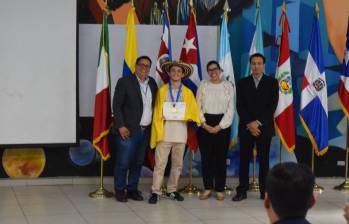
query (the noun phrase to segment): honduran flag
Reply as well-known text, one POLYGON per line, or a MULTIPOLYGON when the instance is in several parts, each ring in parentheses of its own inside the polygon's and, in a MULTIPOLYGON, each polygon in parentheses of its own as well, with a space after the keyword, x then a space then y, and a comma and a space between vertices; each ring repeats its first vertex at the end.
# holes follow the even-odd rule
POLYGON ((123 70, 123 76, 129 76, 135 72, 135 66, 138 53, 137 52, 137 44, 136 35, 135 20, 136 12, 135 14, 135 9, 132 5, 128 13, 126 26, 127 28, 126 38, 125 49, 124 61, 123 70))
POLYGON ((159 51, 156 65, 155 78, 156 81, 158 86, 160 86, 165 83, 168 83, 169 79, 168 74, 161 69, 161 64, 167 61, 172 61, 171 36, 170 27, 168 15, 165 9, 162 11, 163 23, 163 32, 161 40, 160 47, 159 51))
POLYGON ((103 160, 107 160, 110 156, 109 151, 109 145, 108 136, 112 123, 111 111, 110 82, 109 52, 109 42, 108 31, 107 16, 104 12, 103 18, 103 22, 100 40, 100 45, 98 62, 97 73, 96 89, 95 104, 94 121, 93 130, 93 144, 94 148, 98 151, 100 155, 103 160))
POLYGON ((348 19, 348 24, 347 33, 346 38, 347 36, 346 43, 346 50, 345 55, 343 61, 343 70, 340 81, 339 82, 338 92, 340 105, 341 105, 342 109, 346 116, 348 120, 349 118, 349 17, 348 19))
MULTIPOLYGON (((198 36, 197 34, 195 16, 194 10, 195 9, 191 8, 190 13, 187 32, 184 41, 180 56, 180 61, 185 62, 192 65, 193 69, 193 74, 187 79, 183 80, 183 84, 185 85, 193 91, 194 97, 196 94, 196 92, 202 78, 202 74, 200 56, 198 36)), ((198 144, 196 136, 196 131, 194 125, 189 125, 188 130, 188 139, 187 143, 190 149, 194 151, 198 150, 198 144)))
POLYGON ((279 85, 279 99, 278 104, 276 110, 274 114, 275 120, 275 126, 282 143, 286 149, 290 152, 294 150, 295 146, 295 133, 294 116, 293 93, 291 71, 290 60, 290 56, 289 41, 288 34, 290 31, 288 20, 286 14, 286 7, 284 4, 283 12, 280 21, 282 28, 281 41, 279 49, 279 55, 278 64, 275 77, 278 81, 279 85))
MULTIPOLYGON (((250 56, 256 53, 260 53, 260 54, 264 55, 263 36, 262 26, 260 14, 260 8, 258 0, 257 2, 256 8, 255 23, 256 29, 254 34, 250 49, 249 53, 249 57, 250 56)), ((248 59, 245 75, 246 76, 250 75, 250 66, 249 59, 248 59)))
POLYGON ((314 17, 312 30, 310 43, 302 85, 300 109, 300 119, 311 141, 313 148, 318 156, 326 153, 328 149, 328 117, 327 94, 327 89, 324 65, 322 52, 320 30, 318 18, 316 14, 314 17))
POLYGON ((220 34, 218 54, 218 60, 220 65, 223 70, 223 78, 231 82, 233 86, 234 95, 234 106, 235 112, 234 110, 233 120, 231 128, 231 136, 230 147, 232 147, 236 145, 238 141, 238 115, 236 109, 236 95, 235 80, 233 64, 231 53, 229 38, 229 32, 227 26, 227 10, 222 17, 222 20, 220 34))

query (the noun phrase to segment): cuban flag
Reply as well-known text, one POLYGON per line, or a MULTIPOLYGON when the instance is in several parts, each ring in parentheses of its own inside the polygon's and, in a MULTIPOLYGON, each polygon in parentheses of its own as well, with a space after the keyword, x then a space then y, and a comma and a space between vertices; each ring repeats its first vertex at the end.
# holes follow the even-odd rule
POLYGON ((224 79, 229 81, 232 83, 234 91, 234 107, 235 111, 233 116, 233 120, 231 128, 231 136, 230 147, 232 147, 236 145, 238 141, 238 115, 236 109, 236 101, 235 96, 236 98, 235 85, 235 79, 234 74, 233 63, 232 59, 229 38, 229 32, 227 26, 227 12, 225 12, 222 19, 221 27, 219 44, 218 59, 220 65, 223 70, 222 74, 224 79))
POLYGON ((103 21, 100 42, 99 54, 97 70, 96 86, 95 107, 94 115, 93 136, 93 144, 94 148, 98 151, 100 155, 103 160, 107 160, 110 156, 109 151, 109 145, 108 136, 110 129, 112 125, 111 106, 110 87, 109 47, 109 39, 107 19, 107 16, 104 12, 103 17, 103 21))
POLYGON ((326 153, 328 149, 328 116, 327 93, 327 88, 324 65, 322 51, 319 21, 317 15, 314 16, 314 17, 310 43, 302 85, 300 109, 300 119, 311 141, 314 150, 317 155, 322 155, 326 153))
POLYGON ((127 28, 126 38, 125 49, 124 59, 123 72, 123 76, 129 76, 135 73, 135 67, 137 56, 138 58, 137 48, 136 31, 135 24, 135 20, 136 12, 135 14, 135 9, 132 5, 128 13, 126 26, 127 28))
POLYGON ((275 77, 278 81, 279 85, 279 99, 277 107, 275 113, 274 112, 276 130, 279 136, 284 147, 290 152, 295 149, 295 134, 294 113, 293 94, 292 81, 290 61, 290 54, 288 33, 290 32, 290 28, 286 14, 286 8, 285 6, 280 20, 282 28, 281 41, 279 49, 279 55, 278 64, 275 77))
POLYGON ((162 11, 163 23, 163 32, 161 40, 160 47, 159 51, 156 65, 155 78, 156 81, 158 86, 160 86, 165 83, 168 83, 169 79, 169 78, 166 72, 162 71, 161 66, 161 64, 167 61, 171 61, 172 59, 171 39, 171 35, 169 21, 168 15, 165 9, 162 11))
POLYGON ((349 17, 348 19, 348 26, 347 33, 346 38, 347 36, 346 43, 346 50, 345 55, 343 61, 343 70, 339 83, 338 91, 339 99, 340 104, 345 115, 348 120, 349 118, 349 17))
MULTIPOLYGON (((193 74, 187 79, 183 80, 183 84, 185 85, 193 91, 194 97, 196 94, 196 92, 202 78, 201 62, 200 59, 199 42, 196 27, 195 15, 193 9, 191 9, 189 18, 188 27, 184 41, 179 60, 186 63, 191 64, 193 68, 193 74)), ((188 140, 187 144, 191 150, 196 151, 198 148, 198 144, 196 136, 196 129, 193 125, 189 125, 188 132, 188 140)))

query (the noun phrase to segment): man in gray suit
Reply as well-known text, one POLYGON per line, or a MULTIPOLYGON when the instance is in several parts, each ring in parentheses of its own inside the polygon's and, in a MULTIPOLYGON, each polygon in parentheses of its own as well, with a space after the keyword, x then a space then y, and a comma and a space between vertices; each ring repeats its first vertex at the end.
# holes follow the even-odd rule
POLYGON ((142 195, 138 188, 138 184, 142 166, 144 161, 146 148, 149 146, 150 128, 157 87, 155 80, 148 75, 151 67, 151 59, 147 56, 141 56, 136 60, 135 73, 128 77, 123 77, 119 79, 116 85, 113 100, 114 128, 117 134, 116 139, 116 158, 114 170, 114 184, 116 200, 120 202, 127 202, 128 198, 138 201, 144 200, 142 195))

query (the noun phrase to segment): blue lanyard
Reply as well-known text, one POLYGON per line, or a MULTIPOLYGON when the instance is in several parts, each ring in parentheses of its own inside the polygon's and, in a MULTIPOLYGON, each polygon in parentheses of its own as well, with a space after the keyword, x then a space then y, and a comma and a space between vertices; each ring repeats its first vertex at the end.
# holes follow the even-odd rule
POLYGON ((177 92, 176 100, 174 100, 174 97, 172 91, 172 84, 170 80, 169 83, 169 89, 171 100, 173 104, 173 107, 175 107, 177 102, 178 102, 181 94, 182 86, 182 82, 180 85, 178 89, 178 94, 177 92))

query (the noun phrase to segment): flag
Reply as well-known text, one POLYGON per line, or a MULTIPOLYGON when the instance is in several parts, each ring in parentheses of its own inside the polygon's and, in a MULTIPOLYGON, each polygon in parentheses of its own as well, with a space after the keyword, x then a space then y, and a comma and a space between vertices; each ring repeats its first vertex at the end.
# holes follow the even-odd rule
POLYGON ((100 40, 100 45, 98 62, 97 73, 96 87, 95 106, 94 118, 93 133, 93 144, 94 148, 98 151, 103 160, 107 160, 110 156, 109 151, 109 145, 108 136, 110 128, 112 124, 111 110, 110 83, 109 53, 109 42, 108 31, 107 16, 104 12, 103 18, 103 22, 100 40))
MULTIPOLYGON (((183 84, 190 88, 195 96, 198 87, 202 78, 202 74, 200 57, 199 44, 198 37, 196 29, 196 23, 195 18, 194 9, 191 9, 188 24, 188 26, 180 56, 180 61, 185 62, 192 65, 193 69, 193 74, 187 79, 183 80, 183 84)), ((196 136, 196 129, 195 125, 191 124, 188 127, 188 141, 187 143, 190 149, 194 151, 198 150, 198 144, 196 136)))
POLYGON ((125 49, 124 61, 123 70, 123 76, 129 76, 135 72, 135 67, 137 56, 137 44, 136 37, 135 18, 136 14, 135 13, 135 8, 131 7, 128 13, 126 26, 127 28, 126 38, 125 49))
MULTIPOLYGON (((251 45, 249 53, 249 57, 250 56, 256 53, 260 53, 260 54, 264 55, 263 40, 263 34, 260 15, 260 10, 259 5, 257 5, 256 10, 255 24, 256 28, 251 45)), ((245 75, 246 76, 250 75, 250 64, 248 59, 245 75)))
POLYGON ((227 13, 224 13, 222 20, 221 27, 219 43, 218 61, 219 61, 220 66, 223 70, 223 75, 224 79, 229 81, 232 83, 234 91, 234 98, 233 103, 234 101, 234 106, 235 112, 234 110, 233 120, 231 128, 231 140, 230 147, 233 147, 236 143, 237 145, 238 137, 238 115, 236 109, 236 93, 234 72, 232 59, 229 38, 229 32, 227 26, 227 13))
POLYGON ((316 14, 314 18, 310 42, 309 51, 307 58, 303 81, 302 84, 300 110, 300 119, 311 141, 313 148, 318 156, 326 153, 328 149, 328 121, 327 90, 322 51, 320 31, 319 22, 316 14))
POLYGON ((279 49, 279 55, 275 78, 278 80, 279 86, 279 99, 278 104, 276 110, 274 114, 275 119, 275 126, 282 143, 286 149, 290 152, 295 149, 295 133, 294 116, 293 93, 291 71, 290 60, 290 56, 289 41, 288 34, 290 31, 288 20, 286 15, 286 11, 284 9, 280 20, 282 28, 281 41, 279 49))
POLYGON ((171 39, 169 20, 166 10, 162 10, 163 24, 163 32, 161 40, 160 47, 159 51, 156 65, 155 78, 156 81, 158 86, 160 86, 164 83, 167 83, 169 79, 168 74, 161 69, 161 64, 167 61, 168 61, 172 60, 171 39))
POLYGON ((348 25, 346 38, 346 49, 345 56, 343 60, 343 70, 340 81, 339 82, 338 93, 339 97, 339 101, 343 111, 347 119, 349 119, 349 17, 348 19, 348 25))

